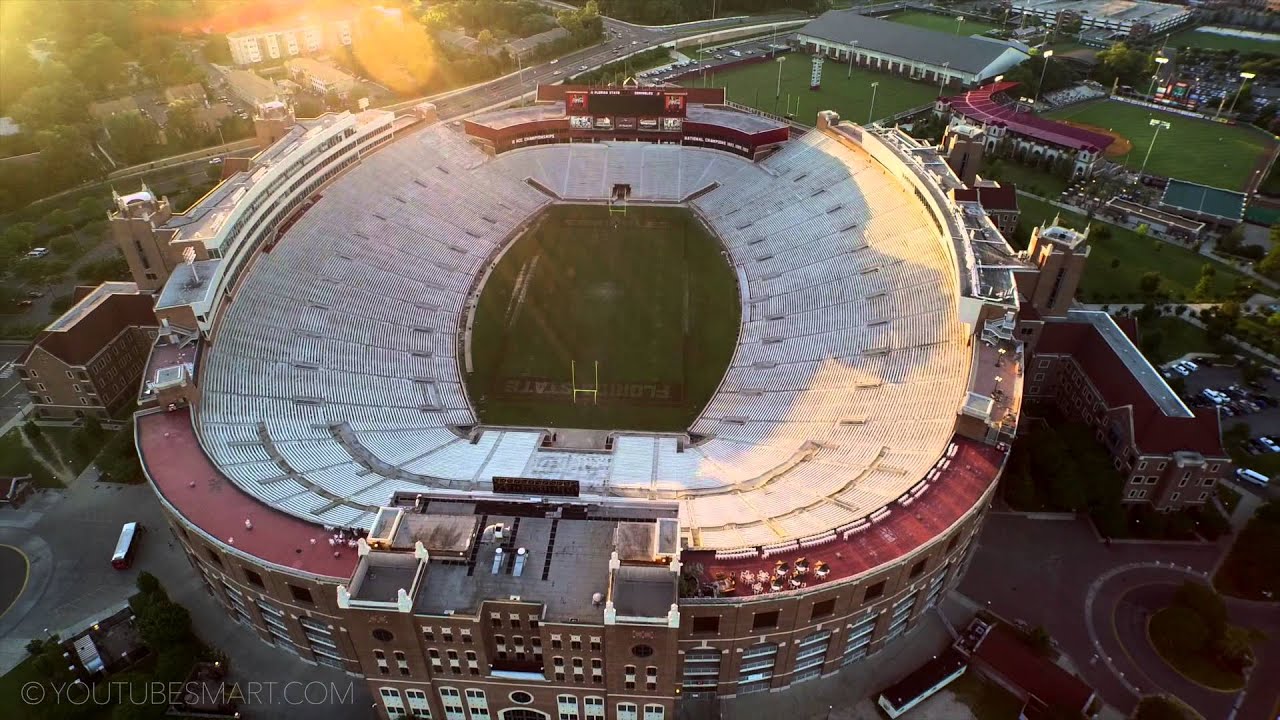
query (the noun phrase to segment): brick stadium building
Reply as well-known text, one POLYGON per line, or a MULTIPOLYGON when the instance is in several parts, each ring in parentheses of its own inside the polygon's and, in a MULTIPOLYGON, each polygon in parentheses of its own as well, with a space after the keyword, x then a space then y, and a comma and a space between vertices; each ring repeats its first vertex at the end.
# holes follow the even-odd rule
POLYGON ((1054 226, 1035 230, 1027 254, 1041 267, 1040 276, 1057 278, 1046 295, 1040 294, 1020 310, 1017 335, 1025 341, 1029 357, 1024 396, 1030 404, 1055 407, 1067 416, 1094 427, 1096 440, 1111 454, 1114 467, 1125 479, 1122 503, 1147 503, 1164 512, 1209 502, 1215 484, 1232 474, 1232 462, 1222 443, 1221 419, 1216 408, 1189 408, 1137 348, 1137 325, 1127 318, 1119 322, 1103 311, 1071 310, 1071 300, 1089 253, 1086 234, 1060 227, 1054 226))
POLYGON ((709 118, 728 132, 757 126, 685 93, 683 113, 666 115, 667 97, 598 101, 589 94, 579 115, 570 97, 472 119, 465 127, 371 112, 301 122, 228 182, 236 192, 213 191, 169 242, 200 242, 206 253, 173 269, 156 306, 163 328, 148 365, 135 431, 144 468, 193 567, 232 617, 287 652, 366 677, 383 717, 522 720, 665 720, 679 709, 714 717, 717 703, 861 668, 912 628, 962 577, 1019 419, 1026 347, 1018 313, 1063 314, 1083 266, 1056 245, 1030 260, 1013 252, 977 202, 954 198, 964 186, 935 150, 894 129, 857 127, 827 112, 805 136, 729 152, 690 134, 689 118, 709 118), (745 323, 720 390, 686 433, 658 435, 622 430, 597 435, 479 425, 462 381, 469 313, 494 258, 553 201, 609 203, 622 185, 630 203, 686 204, 719 235, 738 276, 745 323), (528 122, 550 122, 555 142, 516 143, 528 122), (685 120, 642 133, 639 120, 647 117, 685 120), (591 118, 576 129, 565 117, 591 118))
POLYGON ((46 327, 16 360, 14 364, 34 407, 36 420, 74 422, 91 417, 101 421, 126 408, 135 397, 143 368, 157 331, 153 297, 139 292, 138 285, 130 282, 108 282, 95 287, 78 287, 76 303, 46 327))
POLYGON ((997 81, 975 88, 957 96, 938 98, 933 111, 954 124, 959 123, 976 127, 985 131, 988 154, 1004 141, 1012 144, 1011 151, 1032 162, 1045 158, 1064 157, 1072 161, 1073 175, 1088 177, 1100 166, 1104 152, 1113 140, 1111 136, 1038 116, 1009 95, 1020 83, 997 81))

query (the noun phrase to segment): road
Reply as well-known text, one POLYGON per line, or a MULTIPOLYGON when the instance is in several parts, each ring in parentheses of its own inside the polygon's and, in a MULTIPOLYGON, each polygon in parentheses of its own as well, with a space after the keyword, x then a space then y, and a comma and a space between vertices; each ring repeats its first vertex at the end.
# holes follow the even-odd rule
POLYGON ((1257 665, 1251 673, 1244 693, 1215 691, 1188 680, 1163 661, 1148 640, 1146 628, 1149 616, 1172 602, 1178 585, 1194 576, 1172 568, 1144 566, 1128 568, 1096 583, 1088 620, 1104 653, 1123 680, 1142 693, 1170 693, 1185 701, 1207 718, 1230 718, 1234 709, 1236 720, 1270 720, 1280 689, 1273 680, 1280 675, 1280 614, 1273 605, 1225 598, 1231 623, 1263 631, 1268 638, 1255 646, 1257 665))

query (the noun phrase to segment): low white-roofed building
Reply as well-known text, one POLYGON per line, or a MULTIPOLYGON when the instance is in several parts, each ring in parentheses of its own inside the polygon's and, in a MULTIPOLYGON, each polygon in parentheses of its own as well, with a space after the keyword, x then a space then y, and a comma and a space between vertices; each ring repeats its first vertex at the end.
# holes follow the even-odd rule
POLYGON ((855 65, 934 83, 945 82, 950 85, 973 85, 1006 72, 1029 58, 1028 54, 1006 42, 988 38, 958 36, 871 17, 851 11, 832 10, 823 14, 800 29, 796 36, 805 50, 825 55, 841 62, 848 62, 852 53, 855 65))

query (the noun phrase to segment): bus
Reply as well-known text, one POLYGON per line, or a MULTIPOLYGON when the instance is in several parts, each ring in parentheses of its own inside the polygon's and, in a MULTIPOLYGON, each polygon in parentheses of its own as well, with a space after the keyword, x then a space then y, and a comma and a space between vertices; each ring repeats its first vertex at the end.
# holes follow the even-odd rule
POLYGON ((126 569, 131 566, 139 540, 139 535, 143 532, 140 524, 136 522, 130 522, 123 525, 111 562, 113 569, 126 569))
POLYGON ((1250 469, 1242 468, 1236 470, 1237 479, 1265 488, 1269 486, 1269 479, 1267 476, 1250 469))

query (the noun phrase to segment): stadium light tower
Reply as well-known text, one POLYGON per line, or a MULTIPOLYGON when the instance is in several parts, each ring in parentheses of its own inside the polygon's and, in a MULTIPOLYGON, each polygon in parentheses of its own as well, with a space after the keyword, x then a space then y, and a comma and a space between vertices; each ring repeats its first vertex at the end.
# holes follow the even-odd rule
POLYGON ((957 24, 956 27, 956 34, 959 35, 961 26, 966 19, 962 16, 957 16, 956 19, 957 24))
POLYGON ((874 113, 874 106, 876 94, 876 89, 878 88, 879 82, 877 81, 870 84, 872 92, 870 103, 868 121, 868 125, 872 124, 874 113))
POLYGON ((782 65, 786 59, 786 55, 775 58, 778 66, 777 84, 776 84, 774 113, 776 116, 777 104, 780 98, 780 89, 782 65))
POLYGON ((1157 57, 1153 60, 1158 64, 1157 71, 1153 74, 1152 79, 1151 87, 1149 88, 1148 97, 1151 98, 1154 92, 1154 86, 1159 76, 1160 68, 1161 67, 1169 62, 1169 58, 1165 57, 1157 57))
POLYGON ((1145 167, 1152 151, 1157 137, 1161 129, 1168 130, 1171 126, 1169 122, 1155 119, 1154 118, 1149 121, 1149 125, 1155 128, 1152 139, 1139 172, 1139 178, 1145 171, 1145 167))
POLYGON ((851 47, 849 55, 849 64, 848 68, 847 79, 851 78, 851 76, 854 59, 859 41, 854 40, 851 44, 851 47))
POLYGON ((1042 67, 1042 72, 1037 87, 1036 93, 1034 98, 1034 102, 1038 103, 1038 101, 1049 62, 1054 54, 1054 50, 1047 50, 1043 52, 1044 63, 1042 67))
POLYGON ((1236 104, 1245 86, 1248 82, 1256 77, 1256 73, 1250 72, 1242 72, 1238 74, 1242 81, 1234 97, 1228 112, 1229 114, 1233 112, 1236 104))
POLYGON ((940 80, 938 96, 941 97, 943 93, 945 84, 947 79, 946 72, 949 69, 950 63, 949 61, 942 64, 943 72, 939 74, 940 80))

